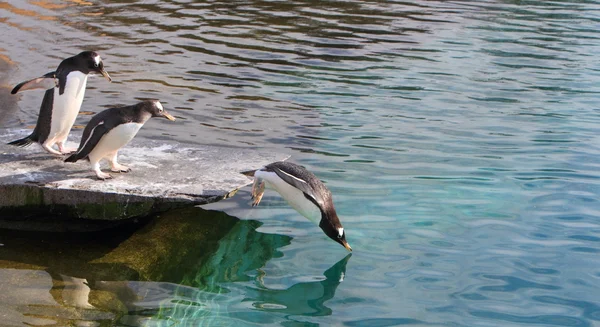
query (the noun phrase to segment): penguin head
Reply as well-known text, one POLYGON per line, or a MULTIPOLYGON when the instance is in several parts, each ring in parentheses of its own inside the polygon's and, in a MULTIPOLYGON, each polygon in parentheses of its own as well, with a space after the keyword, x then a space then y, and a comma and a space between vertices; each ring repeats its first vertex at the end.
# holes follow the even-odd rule
POLYGON ((156 100, 149 100, 143 102, 143 107, 147 112, 151 114, 152 117, 160 117, 165 118, 172 121, 175 121, 175 117, 174 117, 165 111, 160 101, 156 100))
POLYGON ((345 247, 348 251, 352 252, 352 249, 346 240, 346 237, 344 229, 340 222, 340 221, 335 212, 335 209, 331 209, 332 212, 329 214, 323 214, 319 226, 328 237, 345 247))
POLYGON ((99 54, 93 51, 84 51, 76 56, 81 64, 85 66, 85 69, 89 72, 95 72, 103 76, 110 82, 112 81, 111 77, 106 71, 103 64, 102 60, 99 55, 99 54))

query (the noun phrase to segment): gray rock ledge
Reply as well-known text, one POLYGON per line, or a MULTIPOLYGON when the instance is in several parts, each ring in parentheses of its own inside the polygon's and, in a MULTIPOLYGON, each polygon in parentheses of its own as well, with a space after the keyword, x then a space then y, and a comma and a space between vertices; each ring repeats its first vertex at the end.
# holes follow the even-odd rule
MULTIPOLYGON (((32 130, 16 129, 0 131, 0 219, 20 221, 39 216, 115 221, 135 217, 145 216, 175 208, 210 203, 232 196, 238 189, 252 182, 239 171, 255 169, 275 161, 287 159, 286 155, 236 148, 182 144, 175 141, 159 141, 136 138, 119 152, 119 162, 130 167, 132 171, 128 173, 111 173, 114 178, 104 181, 97 180, 88 162, 66 163, 60 158, 47 154, 37 143, 23 149, 5 144, 28 134, 32 130)), ((101 162, 102 170, 109 172, 108 163, 101 162)), ((81 133, 75 133, 70 138, 78 140, 81 133)), ((75 143, 69 142, 71 147, 76 147, 75 143)))

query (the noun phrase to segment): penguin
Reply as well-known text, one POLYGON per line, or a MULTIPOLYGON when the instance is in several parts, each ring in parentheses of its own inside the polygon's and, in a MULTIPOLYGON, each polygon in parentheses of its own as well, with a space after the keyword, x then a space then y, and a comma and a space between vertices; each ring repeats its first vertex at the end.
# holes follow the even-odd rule
POLYGON ((134 105, 107 109, 93 116, 84 129, 81 141, 76 153, 68 157, 64 162, 75 162, 82 159, 88 159, 92 166, 92 168, 99 180, 104 180, 112 177, 110 174, 104 173, 100 170, 99 161, 104 158, 109 159, 112 172, 128 172, 132 170, 128 167, 117 163, 117 152, 132 139, 148 119, 152 117, 163 117, 172 121, 176 121, 174 117, 166 112, 161 103, 157 100, 147 100, 134 105))
POLYGON ((289 162, 284 161, 269 164, 262 168, 255 171, 242 172, 245 176, 254 177, 252 189, 252 206, 255 207, 259 204, 264 194, 265 184, 279 193, 288 203, 292 207, 302 215, 319 226, 328 237, 345 247, 349 251, 353 251, 346 239, 345 231, 337 215, 332 199, 331 193, 321 180, 302 166, 289 162))
POLYGON ((43 98, 37 122, 33 132, 27 137, 7 143, 7 144, 23 147, 27 146, 35 142, 39 143, 45 151, 55 155, 69 154, 75 150, 66 148, 65 143, 80 109, 84 96, 87 82, 88 74, 92 72, 101 74, 111 83, 111 78, 104 68, 103 63, 98 53, 91 51, 84 51, 75 56, 62 60, 55 72, 50 72, 40 77, 20 83, 14 87, 10 94, 15 94, 20 91, 42 88, 47 89, 43 98), (52 147, 55 143, 58 147, 58 151, 52 147))

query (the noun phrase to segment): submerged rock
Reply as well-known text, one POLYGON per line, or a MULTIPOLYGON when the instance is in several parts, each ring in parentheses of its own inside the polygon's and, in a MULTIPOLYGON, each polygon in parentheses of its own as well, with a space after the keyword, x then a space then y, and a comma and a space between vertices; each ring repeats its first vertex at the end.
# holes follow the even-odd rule
MULTIPOLYGON (((233 195, 241 187, 252 181, 238 172, 259 167, 274 161, 286 159, 284 155, 246 149, 184 144, 173 141, 158 141, 139 138, 134 140, 119 152, 119 161, 133 169, 128 173, 111 173, 115 178, 103 181, 97 180, 87 161, 66 164, 62 159, 46 154, 37 144, 24 148, 9 146, 6 142, 25 136, 31 130, 5 130, 0 136, 0 218, 4 219, 5 223, 0 222, 0 227, 23 229, 36 225, 29 222, 21 224, 24 219, 43 216, 49 216, 69 219, 78 218, 113 221, 152 214, 175 208, 215 202, 233 195)), ((103 170, 109 169, 104 162, 103 170)))
MULTIPOLYGON (((0 325, 20 326, 43 325, 73 326, 146 325, 140 322, 176 306, 185 308, 194 294, 205 294, 209 299, 226 291, 221 284, 239 281, 250 281, 257 270, 273 258, 281 256, 280 248, 290 244, 292 237, 256 231, 262 223, 252 220, 242 220, 224 213, 193 207, 174 210, 151 217, 144 222, 125 224, 119 227, 97 232, 81 233, 56 233, 0 230, 0 239, 4 244, 0 261, 0 278, 3 292, 0 292, 0 325)), ((194 309, 202 309, 203 303, 194 309)))

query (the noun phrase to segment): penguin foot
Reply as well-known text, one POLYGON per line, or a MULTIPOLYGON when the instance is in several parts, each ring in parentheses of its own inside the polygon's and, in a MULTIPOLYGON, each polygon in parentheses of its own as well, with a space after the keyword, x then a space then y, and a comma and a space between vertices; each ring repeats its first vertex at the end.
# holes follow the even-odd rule
POLYGON ((61 154, 65 155, 67 154, 71 154, 77 151, 77 148, 73 148, 67 147, 64 145, 64 141, 59 141, 61 142, 56 142, 57 147, 58 145, 58 150, 61 154))
POLYGON ((54 155, 63 157, 63 153, 60 152, 47 145, 42 145, 42 148, 48 152, 54 155))
POLYGON ((110 174, 101 172, 97 172, 97 177, 100 181, 101 180, 111 179, 113 177, 110 174))
POLYGON ((119 165, 111 167, 111 170, 112 172, 125 173, 133 171, 127 166, 122 165, 119 165))
POLYGON ((262 194, 261 196, 254 197, 252 203, 252 207, 258 206, 258 205, 260 202, 262 198, 262 194))
POLYGON ((264 194, 265 184, 264 180, 255 179, 252 189, 252 207, 253 207, 257 206, 260 202, 264 194))

